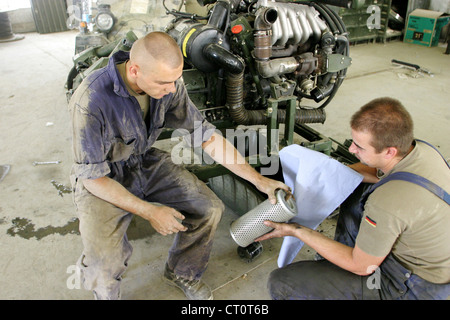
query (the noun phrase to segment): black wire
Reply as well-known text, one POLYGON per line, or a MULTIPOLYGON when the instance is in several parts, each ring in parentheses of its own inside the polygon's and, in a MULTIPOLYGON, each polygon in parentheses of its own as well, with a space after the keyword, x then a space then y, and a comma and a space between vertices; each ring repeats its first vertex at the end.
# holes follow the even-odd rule
POLYGON ((199 16, 196 14, 192 14, 175 10, 174 9, 170 10, 168 9, 165 3, 165 0, 162 1, 162 2, 167 14, 171 14, 175 16, 176 17, 186 18, 196 20, 205 20, 209 19, 209 15, 207 16, 199 16))
MULTIPOLYGON (((329 8, 324 4, 311 2, 307 3, 304 3, 314 7, 323 17, 332 30, 333 33, 342 35, 346 37, 348 41, 347 31, 340 17, 334 11, 329 8)), ((337 73, 337 78, 335 83, 331 92, 328 96, 326 101, 317 108, 322 109, 326 107, 331 101, 334 97, 343 81, 347 72, 347 67, 337 73)), ((349 52, 349 48, 348 43, 344 48, 343 55, 348 56, 349 52)))

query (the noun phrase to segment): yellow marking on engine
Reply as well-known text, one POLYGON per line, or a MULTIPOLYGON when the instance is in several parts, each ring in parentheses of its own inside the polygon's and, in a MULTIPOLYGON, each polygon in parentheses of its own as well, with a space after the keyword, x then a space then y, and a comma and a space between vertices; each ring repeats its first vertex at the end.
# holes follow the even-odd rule
POLYGON ((186 49, 187 43, 190 37, 196 30, 195 28, 194 28, 190 30, 186 36, 183 41, 182 48, 183 54, 186 59, 187 57, 186 49))

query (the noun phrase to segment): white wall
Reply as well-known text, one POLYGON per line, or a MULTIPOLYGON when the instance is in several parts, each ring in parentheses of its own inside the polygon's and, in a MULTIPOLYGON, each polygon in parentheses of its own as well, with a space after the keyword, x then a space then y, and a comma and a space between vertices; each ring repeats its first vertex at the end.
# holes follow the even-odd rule
POLYGON ((26 8, 30 8, 31 6, 30 0, 0 0, 0 11, 10 11, 18 9, 26 8))
POLYGON ((429 9, 435 11, 443 12, 445 13, 449 13, 450 15, 450 0, 431 0, 430 7, 429 9))

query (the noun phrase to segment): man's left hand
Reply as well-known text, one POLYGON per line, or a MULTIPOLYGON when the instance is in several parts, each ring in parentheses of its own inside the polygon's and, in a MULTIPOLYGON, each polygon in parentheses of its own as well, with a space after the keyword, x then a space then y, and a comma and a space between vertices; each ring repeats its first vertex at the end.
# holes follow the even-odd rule
POLYGON ((291 190, 288 186, 283 183, 279 181, 275 180, 262 176, 256 185, 257 188, 262 192, 268 195, 268 199, 272 204, 276 204, 277 201, 276 196, 276 190, 281 189, 285 191, 287 195, 291 195, 291 190))

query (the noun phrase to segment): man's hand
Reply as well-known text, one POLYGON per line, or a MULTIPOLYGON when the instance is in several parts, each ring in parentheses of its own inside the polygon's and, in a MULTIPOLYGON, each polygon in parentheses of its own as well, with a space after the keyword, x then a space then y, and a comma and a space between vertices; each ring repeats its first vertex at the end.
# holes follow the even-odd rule
POLYGON ((259 180, 255 184, 255 185, 258 189, 260 191, 268 195, 268 199, 272 204, 276 204, 277 201, 276 196, 276 191, 279 189, 283 189, 286 193, 288 196, 292 196, 290 188, 282 182, 275 180, 262 176, 260 176, 259 180))
POLYGON ((263 176, 252 167, 248 163, 245 159, 227 139, 216 133, 214 133, 210 138, 210 139, 202 144, 204 151, 212 157, 216 162, 221 164, 235 174, 255 185, 260 191, 268 195, 269 200, 272 204, 276 204, 276 198, 275 191, 278 189, 284 189, 288 195, 291 193, 290 188, 283 183, 263 176))
POLYGON ((261 241, 273 238, 275 238, 287 236, 294 236, 295 238, 297 230, 301 228, 307 228, 295 223, 280 223, 269 221, 264 221, 264 224, 269 227, 275 229, 270 232, 254 240, 257 241, 261 241))
POLYGON ((375 270, 374 267, 379 266, 383 261, 385 256, 379 257, 370 255, 361 250, 356 244, 354 248, 345 245, 327 237, 319 232, 295 223, 278 223, 270 221, 264 221, 265 225, 275 229, 270 232, 254 240, 260 241, 278 237, 291 236, 295 237, 301 240, 307 245, 318 252, 323 257, 329 261, 346 270, 362 276, 369 275, 375 270))
POLYGON ((187 227, 183 226, 177 219, 184 220, 185 217, 179 212, 172 208, 165 206, 152 205, 152 207, 147 212, 142 214, 142 218, 143 217, 148 220, 154 229, 159 233, 165 236, 170 234, 177 233, 181 231, 186 231, 187 227))
POLYGON ((86 179, 82 181, 87 190, 96 196, 126 211, 140 216, 149 221, 153 228, 160 234, 166 235, 188 230, 177 219, 183 220, 185 218, 181 213, 174 209, 166 206, 150 203, 139 198, 132 194, 116 181, 108 177, 103 177, 95 179, 86 179))

